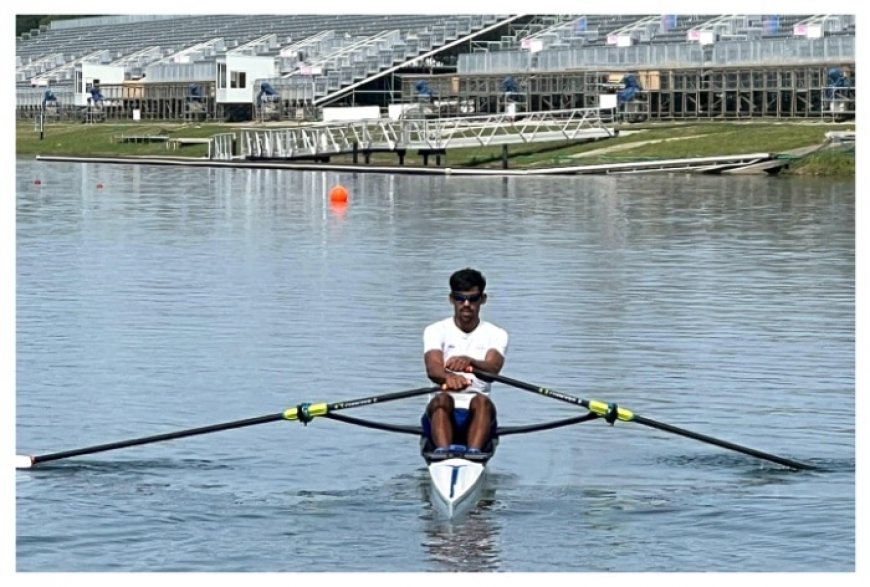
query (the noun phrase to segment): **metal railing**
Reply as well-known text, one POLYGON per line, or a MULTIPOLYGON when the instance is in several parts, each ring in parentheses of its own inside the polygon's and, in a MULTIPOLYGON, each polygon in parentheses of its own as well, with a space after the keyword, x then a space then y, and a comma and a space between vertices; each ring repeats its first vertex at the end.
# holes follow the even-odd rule
MULTIPOLYGON (((117 15, 115 16, 87 17, 65 20, 59 20, 51 21, 48 25, 50 30, 72 29, 77 28, 99 26, 108 26, 134 24, 151 21, 185 18, 185 15, 117 15)), ((196 15, 188 15, 192 18, 196 15)))
POLYGON ((504 113, 480 116, 435 119, 373 120, 311 125, 303 127, 280 129, 242 129, 242 156, 249 158, 284 159, 307 157, 320 157, 352 153, 357 151, 414 149, 435 150, 543 142, 589 140, 614 136, 615 131, 606 125, 614 123, 614 109, 586 108, 582 109, 530 112, 519 115, 504 113))
POLYGON ((793 38, 717 43, 711 46, 687 43, 636 45, 625 47, 599 46, 557 50, 544 50, 534 56, 525 51, 509 51, 460 54, 458 64, 458 73, 462 75, 555 71, 586 69, 605 66, 638 68, 710 65, 758 65, 772 63, 785 65, 818 62, 854 61, 856 52, 855 35, 842 35, 815 39, 793 38))
POLYGON ((166 82, 175 82, 179 83, 205 81, 212 81, 216 79, 217 75, 216 66, 214 62, 196 62, 192 63, 162 63, 149 65, 145 68, 147 83, 166 82))
POLYGON ((232 160, 234 156, 234 147, 236 140, 236 133, 221 133, 212 136, 208 146, 208 155, 209 159, 218 160, 232 160))
MULTIPOLYGON (((16 88, 16 107, 33 107, 41 105, 47 88, 42 87, 29 88, 16 88)), ((72 105, 74 100, 74 93, 72 85, 63 87, 59 86, 53 86, 50 89, 58 104, 66 106, 72 105)))

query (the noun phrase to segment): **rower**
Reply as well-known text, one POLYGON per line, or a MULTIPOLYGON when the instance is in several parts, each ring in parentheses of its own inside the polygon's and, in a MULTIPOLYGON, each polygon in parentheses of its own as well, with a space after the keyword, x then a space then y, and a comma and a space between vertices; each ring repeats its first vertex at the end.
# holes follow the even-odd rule
POLYGON ((497 425, 495 405, 490 398, 491 383, 478 378, 471 373, 473 368, 495 374, 501 370, 508 344, 508 335, 505 330, 480 318, 481 307, 487 302, 486 281, 480 272, 470 267, 454 272, 449 279, 450 293, 448 298, 453 307, 453 315, 429 325, 424 331, 424 360, 428 378, 440 386, 443 391, 432 397, 421 420, 424 435, 434 447, 434 454, 459 453, 466 451, 469 455, 479 454, 486 449, 496 432, 497 425))

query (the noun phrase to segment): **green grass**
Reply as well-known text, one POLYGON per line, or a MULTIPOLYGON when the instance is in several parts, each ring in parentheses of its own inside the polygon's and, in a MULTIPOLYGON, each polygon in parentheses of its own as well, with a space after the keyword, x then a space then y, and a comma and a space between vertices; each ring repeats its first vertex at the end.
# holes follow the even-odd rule
MULTIPOLYGON (((612 163, 647 160, 734 155, 760 152, 778 154, 823 143, 827 131, 855 130, 855 123, 837 124, 814 121, 802 122, 763 121, 759 122, 698 122, 637 124, 621 125, 619 137, 583 143, 541 143, 509 146, 509 168, 527 168, 612 163)), ((151 135, 161 134, 173 138, 198 138, 240 130, 238 125, 216 124, 147 123, 103 123, 88 125, 76 123, 57 123, 46 125, 44 139, 40 140, 32 121, 17 124, 16 148, 18 156, 53 155, 86 156, 167 155, 205 157, 208 149, 205 145, 185 146, 178 150, 168 150, 165 143, 119 143, 112 140, 120 134, 151 135)), ((825 151, 794 163, 788 172, 816 175, 854 175, 854 148, 825 151)), ((440 160, 443 167, 501 168, 502 163, 502 147, 497 146, 451 150, 440 160)), ((375 153, 370 160, 371 165, 398 165, 398 156, 392 153, 375 153)), ((410 151, 405 160, 405 165, 422 165, 422 158, 410 151)), ((332 163, 352 163, 351 155, 332 157, 332 163)), ((430 157, 429 165, 435 165, 434 157, 430 157)))
POLYGON ((696 124, 641 126, 622 126, 622 135, 616 138, 579 145, 571 145, 544 153, 520 153, 511 161, 519 166, 531 166, 548 165, 555 159, 559 165, 578 165, 625 162, 631 161, 735 155, 760 152, 780 153, 795 149, 822 144, 826 131, 847 129, 841 125, 762 123, 700 123, 696 124), (605 149, 613 149, 606 152, 592 153, 605 149))
MULTIPOLYGON (((824 134, 830 129, 826 126, 806 126, 757 123, 753 124, 726 123, 722 125, 705 124, 684 126, 670 141, 643 145, 628 151, 633 157, 642 158, 665 157, 672 158, 701 157, 719 155, 730 155, 757 152, 770 152, 775 153, 819 144, 824 141, 824 134), (680 139, 680 135, 694 138, 680 139)), ((647 136, 631 135, 625 140, 649 140, 647 136)))
POLYGON ((207 155, 207 145, 190 145, 176 151, 167 149, 166 143, 125 143, 113 142, 115 137, 122 135, 164 135, 170 138, 203 138, 237 129, 224 125, 213 124, 191 125, 176 123, 143 123, 139 124, 125 123, 118 124, 110 123, 87 124, 75 123, 55 123, 45 125, 44 138, 41 140, 33 122, 18 123, 16 130, 16 150, 18 156, 55 155, 84 156, 177 155, 196 157, 203 157, 207 155))
POLYGON ((855 155, 854 146, 825 149, 798 160, 790 166, 789 172, 795 175, 840 177, 855 176, 855 155))

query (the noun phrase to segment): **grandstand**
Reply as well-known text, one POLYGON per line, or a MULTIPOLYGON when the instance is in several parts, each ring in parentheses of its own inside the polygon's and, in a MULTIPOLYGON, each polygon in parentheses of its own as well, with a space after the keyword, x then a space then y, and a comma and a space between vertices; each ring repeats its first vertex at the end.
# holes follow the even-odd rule
POLYGON ((17 116, 34 117, 44 109, 46 88, 57 98, 57 119, 119 119, 320 120, 324 106, 378 106, 385 117, 393 104, 427 105, 426 115, 496 112, 508 106, 529 109, 559 109, 597 105, 601 94, 618 91, 626 74, 641 83, 633 102, 653 117, 825 116, 835 108, 854 111, 855 15, 803 14, 755 15, 724 14, 414 15, 260 15, 122 15, 61 20, 21 35, 16 42, 17 116), (829 70, 840 70, 847 83, 829 92, 829 70), (520 90, 507 94, 503 85, 508 76, 520 90), (419 83, 425 81, 428 92, 422 95, 419 83))

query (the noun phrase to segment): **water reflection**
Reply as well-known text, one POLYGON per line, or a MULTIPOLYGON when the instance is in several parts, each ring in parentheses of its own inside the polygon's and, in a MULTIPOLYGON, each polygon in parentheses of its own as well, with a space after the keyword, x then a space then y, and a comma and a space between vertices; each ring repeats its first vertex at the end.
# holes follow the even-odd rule
POLYGON ((428 508, 423 517, 425 522, 423 547, 427 550, 430 563, 435 571, 474 572, 498 571, 502 564, 502 552, 500 546, 500 525, 496 514, 498 510, 494 487, 485 486, 481 500, 475 508, 454 520, 446 520, 433 508, 427 480, 421 485, 428 500, 428 508))

